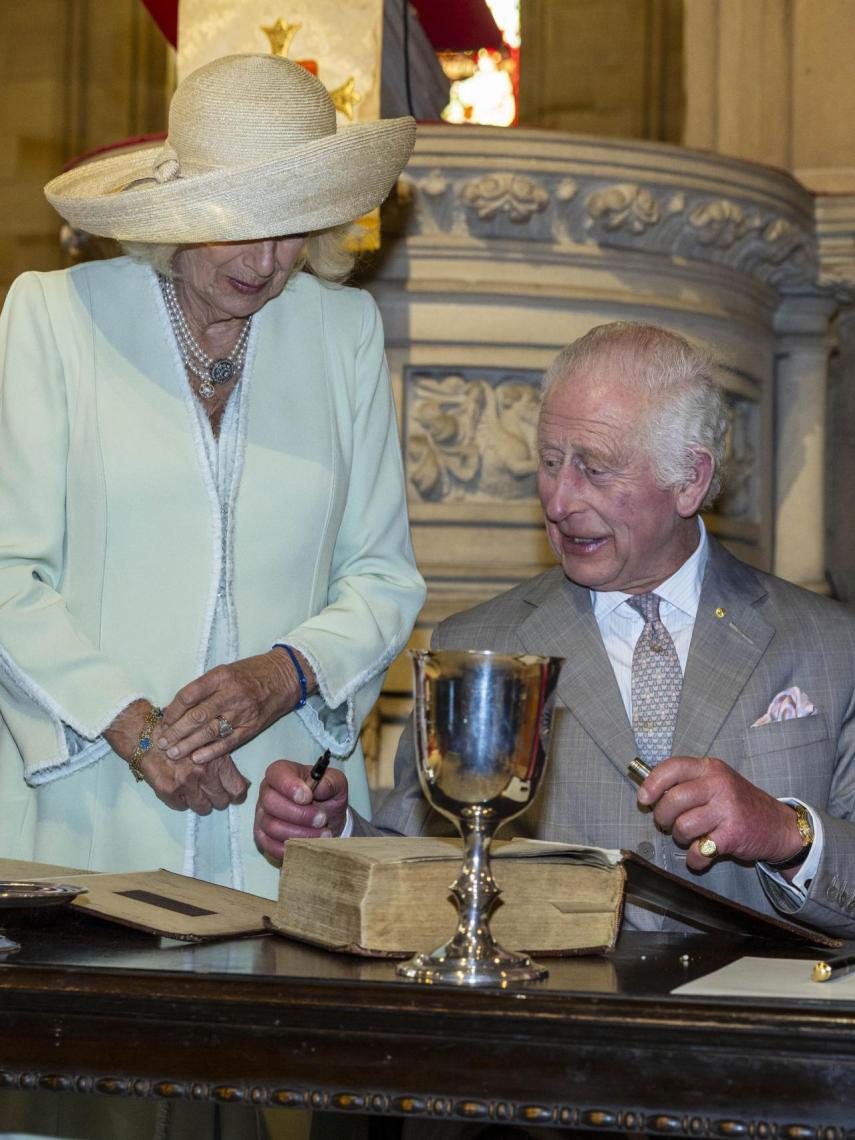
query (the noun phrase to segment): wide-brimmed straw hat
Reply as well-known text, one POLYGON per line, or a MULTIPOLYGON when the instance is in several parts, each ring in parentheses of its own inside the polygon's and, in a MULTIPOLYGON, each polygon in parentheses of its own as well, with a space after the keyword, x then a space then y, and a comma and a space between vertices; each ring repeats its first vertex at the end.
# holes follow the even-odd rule
POLYGON ((337 128, 335 107, 323 84, 299 64, 271 55, 238 55, 219 58, 191 73, 177 88, 171 102, 167 143, 93 161, 62 174, 47 184, 45 194, 58 213, 77 229, 122 241, 176 244, 219 241, 243 241, 304 233, 352 221, 384 201, 410 154, 415 140, 415 120, 408 118, 389 119, 337 128))

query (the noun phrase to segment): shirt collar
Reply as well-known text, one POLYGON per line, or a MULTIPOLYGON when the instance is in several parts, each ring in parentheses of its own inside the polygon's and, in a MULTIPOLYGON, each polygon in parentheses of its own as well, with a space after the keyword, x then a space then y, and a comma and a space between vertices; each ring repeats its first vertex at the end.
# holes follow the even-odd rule
MULTIPOLYGON (((697 612, 709 551, 706 529, 702 520, 698 516, 699 532, 699 542, 692 554, 672 575, 657 587, 654 591, 662 600, 694 620, 697 612)), ((590 590, 595 619, 600 622, 633 595, 618 591, 600 591, 590 590)))

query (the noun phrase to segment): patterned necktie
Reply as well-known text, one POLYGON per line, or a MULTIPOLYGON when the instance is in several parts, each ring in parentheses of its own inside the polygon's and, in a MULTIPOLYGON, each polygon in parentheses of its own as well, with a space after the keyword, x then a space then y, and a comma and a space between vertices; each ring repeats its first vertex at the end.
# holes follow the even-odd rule
POLYGON ((628 599, 628 604, 643 617, 645 624, 634 650, 631 679, 633 728, 639 757, 650 766, 671 755, 672 744, 683 680, 679 659, 672 639, 659 617, 660 597, 654 593, 645 593, 628 599))

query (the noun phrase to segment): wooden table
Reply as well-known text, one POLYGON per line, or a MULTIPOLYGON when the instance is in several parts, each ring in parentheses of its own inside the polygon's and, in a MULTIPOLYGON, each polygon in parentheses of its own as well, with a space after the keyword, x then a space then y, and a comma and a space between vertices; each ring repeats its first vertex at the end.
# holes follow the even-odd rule
MULTIPOLYGON (((548 982, 510 991, 421 986, 395 979, 394 963, 333 955, 274 937, 195 946, 166 943, 62 909, 22 926, 6 922, 8 933, 23 943, 21 952, 0 960, 0 1087, 153 1098, 180 1098, 373 1114, 379 1119, 425 1116, 437 1119, 515 1121, 568 1129, 705 1137, 751 1137, 755 1140, 851 1140, 855 1126, 855 1004, 759 1002, 669 996, 671 988, 745 953, 776 953, 765 944, 702 936, 625 935, 611 958, 552 959, 548 982)), ((816 952, 788 949, 779 953, 815 958, 816 952)))

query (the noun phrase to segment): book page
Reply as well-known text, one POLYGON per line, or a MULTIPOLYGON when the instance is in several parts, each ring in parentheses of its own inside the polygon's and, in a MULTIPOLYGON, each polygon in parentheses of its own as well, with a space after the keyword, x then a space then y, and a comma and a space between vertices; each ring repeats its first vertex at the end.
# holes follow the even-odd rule
POLYGON ((561 862, 580 863, 591 866, 609 867, 618 865, 624 859, 620 849, 607 849, 576 844, 552 842, 543 840, 515 838, 507 842, 498 841, 493 845, 492 854, 495 858, 533 858, 548 862, 561 862))

